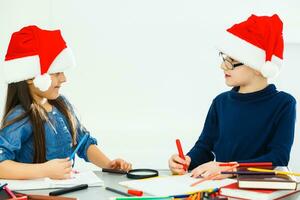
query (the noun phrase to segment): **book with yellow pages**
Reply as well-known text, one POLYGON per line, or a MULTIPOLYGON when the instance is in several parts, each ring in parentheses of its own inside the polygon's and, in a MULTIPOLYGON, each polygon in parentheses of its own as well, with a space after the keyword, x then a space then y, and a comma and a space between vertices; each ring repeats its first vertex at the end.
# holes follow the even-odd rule
MULTIPOLYGON (((271 175, 238 175, 237 177, 238 183, 238 187, 241 188, 266 189, 286 189, 295 190, 297 189, 299 180, 294 176, 290 175, 280 174, 275 174, 271 175)), ((276 167, 275 170, 282 171, 287 171, 289 170, 285 167, 276 167)))

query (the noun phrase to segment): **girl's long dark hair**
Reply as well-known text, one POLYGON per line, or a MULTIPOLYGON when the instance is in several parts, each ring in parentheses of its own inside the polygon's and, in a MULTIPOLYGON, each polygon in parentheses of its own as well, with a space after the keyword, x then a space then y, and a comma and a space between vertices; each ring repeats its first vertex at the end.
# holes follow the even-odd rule
MULTIPOLYGON (((2 120, 2 124, 1 129, 2 129, 18 121, 23 119, 28 116, 30 121, 32 125, 34 150, 33 163, 41 163, 46 162, 46 149, 45 132, 44 125, 48 119, 46 110, 42 107, 36 102, 34 100, 31 95, 27 81, 19 81, 21 82, 11 83, 8 86, 6 102, 4 113, 4 116, 2 120), (21 105, 25 112, 11 120, 7 121, 7 117, 13 112, 13 110, 17 105, 21 105)), ((76 142, 76 120, 65 101, 60 97, 54 100, 49 100, 49 103, 57 108, 66 118, 69 125, 74 146, 76 142)))

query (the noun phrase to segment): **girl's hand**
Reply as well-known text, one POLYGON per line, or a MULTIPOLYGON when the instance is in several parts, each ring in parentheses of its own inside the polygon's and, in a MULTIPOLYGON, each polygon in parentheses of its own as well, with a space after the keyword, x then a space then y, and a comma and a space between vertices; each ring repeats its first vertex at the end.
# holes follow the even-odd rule
POLYGON ((169 167, 173 174, 177 174, 181 175, 186 173, 188 171, 185 171, 183 165, 187 165, 186 166, 188 170, 191 160, 192 159, 188 156, 185 156, 185 160, 181 158, 180 158, 178 154, 173 154, 175 155, 172 155, 168 162, 169 163, 169 167))
MULTIPOLYGON (((191 175, 191 176, 196 178, 200 176, 201 176, 204 178, 206 178, 210 176, 211 175, 213 175, 222 171, 226 171, 229 167, 220 167, 219 164, 223 162, 216 162, 212 161, 201 165, 196 168, 192 170, 191 175)), ((233 176, 231 175, 220 174, 220 175, 213 177, 213 179, 222 179, 227 178, 233 176)), ((232 169, 231 171, 233 171, 232 169)))
POLYGON ((122 159, 116 159, 114 160, 113 160, 108 163, 109 167, 109 168, 116 169, 120 169, 126 171, 128 171, 132 169, 132 164, 127 162, 122 159))
POLYGON ((54 159, 43 163, 43 166, 42 166, 45 172, 45 177, 48 177, 54 179, 66 179, 71 178, 72 164, 68 157, 64 159, 54 159))

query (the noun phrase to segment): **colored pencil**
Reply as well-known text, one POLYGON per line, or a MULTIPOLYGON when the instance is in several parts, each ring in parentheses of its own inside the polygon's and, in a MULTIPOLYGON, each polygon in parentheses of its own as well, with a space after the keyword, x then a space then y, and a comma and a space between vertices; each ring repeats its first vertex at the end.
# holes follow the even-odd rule
POLYGON ((275 175, 275 173, 273 172, 262 172, 246 171, 240 171, 232 172, 226 171, 222 171, 221 174, 225 174, 236 175, 275 175))
POLYGON ((116 197, 111 199, 116 200, 132 200, 130 199, 135 200, 172 200, 175 198, 168 196, 146 196, 142 197, 116 197))
POLYGON ((125 196, 133 196, 122 191, 109 187, 105 187, 106 190, 119 194, 125 196))
POLYGON ((4 183, 4 184, 0 186, 0 190, 2 190, 6 185, 7 187, 7 183, 4 183))
POLYGON ((275 170, 264 169, 258 168, 247 168, 247 170, 257 172, 272 172, 276 174, 287 175, 300 176, 300 173, 290 172, 275 170))
POLYGON ((272 166, 272 162, 261 162, 245 163, 239 163, 233 162, 231 163, 220 163, 219 166, 231 166, 238 165, 240 167, 247 167, 258 166, 262 167, 263 166, 272 166))
POLYGON ((7 193, 8 194, 14 199, 18 199, 17 198, 11 190, 6 186, 3 187, 3 188, 7 193))

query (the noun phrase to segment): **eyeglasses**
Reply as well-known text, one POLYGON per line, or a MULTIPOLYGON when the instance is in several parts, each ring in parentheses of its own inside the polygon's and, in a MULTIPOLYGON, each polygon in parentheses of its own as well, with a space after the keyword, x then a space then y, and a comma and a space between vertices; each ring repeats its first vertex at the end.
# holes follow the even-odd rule
POLYGON ((232 70, 237 67, 243 65, 244 65, 244 64, 240 62, 238 63, 233 63, 234 61, 233 59, 224 54, 225 53, 220 52, 219 54, 221 57, 224 63, 225 67, 226 68, 222 67, 225 70, 232 70))

